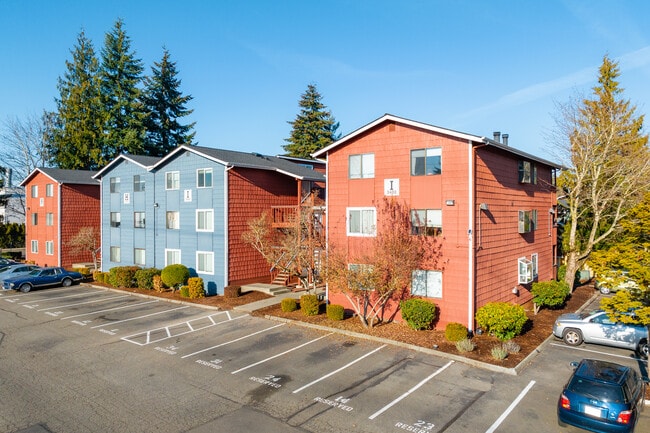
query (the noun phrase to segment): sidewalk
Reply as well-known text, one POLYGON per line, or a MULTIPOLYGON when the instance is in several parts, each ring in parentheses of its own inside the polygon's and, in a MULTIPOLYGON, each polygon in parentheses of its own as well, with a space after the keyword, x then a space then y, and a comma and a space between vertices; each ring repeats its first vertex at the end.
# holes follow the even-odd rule
MULTIPOLYGON (((292 298, 298 300, 302 296, 309 293, 305 291, 301 291, 299 292, 290 292, 277 295, 270 298, 234 307, 233 310, 250 313, 254 311, 258 310, 274 305, 280 304, 284 298, 292 298)), ((319 296, 319 299, 324 297, 325 292, 321 289, 317 289, 313 293, 319 296)))

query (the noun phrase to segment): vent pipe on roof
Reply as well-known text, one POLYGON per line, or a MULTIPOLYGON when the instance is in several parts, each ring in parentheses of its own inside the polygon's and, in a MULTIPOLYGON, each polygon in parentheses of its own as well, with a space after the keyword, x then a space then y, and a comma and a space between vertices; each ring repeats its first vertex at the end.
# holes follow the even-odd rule
POLYGON ((508 142, 509 134, 503 134, 502 137, 502 142, 506 147, 508 144, 508 142))
POLYGON ((500 142, 500 138, 501 134, 499 131, 494 131, 496 132, 493 132, 494 141, 499 142, 500 142))

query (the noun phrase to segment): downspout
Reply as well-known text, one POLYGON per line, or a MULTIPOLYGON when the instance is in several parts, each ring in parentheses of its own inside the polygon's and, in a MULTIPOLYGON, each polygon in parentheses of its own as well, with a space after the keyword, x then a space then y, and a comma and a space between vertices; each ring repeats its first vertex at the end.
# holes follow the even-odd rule
MULTIPOLYGON (((321 267, 322 265, 322 259, 328 260, 328 256, 330 243, 329 242, 329 224, 330 220, 329 215, 329 186, 328 188, 329 170, 328 155, 326 155, 326 160, 325 191, 325 214, 324 216, 326 224, 325 225, 325 235, 326 239, 325 244, 325 257, 321 257, 321 267)), ((329 284, 326 280, 325 287, 325 298, 326 304, 329 304, 329 284)))
POLYGON ((58 250, 57 257, 58 255, 57 266, 62 266, 62 250, 63 244, 61 236, 62 236, 61 231, 61 226, 62 204, 62 184, 60 181, 58 184, 58 189, 57 204, 58 212, 57 216, 58 220, 57 227, 58 250))
POLYGON ((229 196, 228 181, 229 171, 235 167, 233 166, 225 166, 223 173, 224 173, 223 186, 224 194, 223 192, 224 200, 223 206, 224 212, 224 260, 223 264, 224 270, 224 276, 223 287, 225 288, 229 282, 228 268, 229 258, 229 205, 228 207, 229 200, 229 196))
POLYGON ((468 262, 468 315, 467 319, 468 323, 468 330, 472 331, 474 323, 474 309, 475 303, 474 282, 475 276, 474 261, 474 239, 473 235, 474 221, 474 192, 475 188, 474 175, 474 149, 471 139, 468 143, 468 187, 468 262))

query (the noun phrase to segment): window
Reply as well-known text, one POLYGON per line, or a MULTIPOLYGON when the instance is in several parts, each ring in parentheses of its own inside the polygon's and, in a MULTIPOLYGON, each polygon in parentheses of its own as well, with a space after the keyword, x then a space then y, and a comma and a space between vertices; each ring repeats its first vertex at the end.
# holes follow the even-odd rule
POLYGON ((424 210, 411 210, 411 234, 418 235, 436 236, 442 234, 442 209, 426 209, 424 210))
POLYGON ((145 212, 134 212, 134 228, 145 228, 145 212))
POLYGON ((165 249, 165 266, 173 264, 181 264, 181 251, 176 249, 165 249))
POLYGON ((31 243, 31 253, 38 253, 38 240, 32 240, 31 243))
POLYGON ((197 251, 196 256, 196 268, 198 273, 214 274, 214 252, 209 252, 197 251))
POLYGON ((38 225, 38 213, 32 213, 31 216, 31 220, 33 226, 38 225))
POLYGON ((54 253, 54 242, 52 241, 46 241, 46 255, 53 255, 54 253))
POLYGON ((134 248, 134 264, 137 265, 144 266, 145 264, 145 249, 138 248, 134 248))
POLYGON ((441 158, 442 148, 430 148, 428 149, 419 149, 411 151, 411 175, 417 176, 441 174, 441 158))
POLYGON ((365 154, 349 155, 349 179, 370 178, 374 178, 374 154, 370 153, 369 154, 365 154))
POLYGON ((374 287, 367 287, 368 281, 368 277, 371 277, 371 273, 373 269, 372 265, 364 264, 348 264, 348 268, 352 273, 357 274, 353 276, 351 275, 348 281, 349 287, 354 290, 374 290, 374 287))
POLYGON ((53 219, 54 221, 54 214, 50 212, 51 213, 46 213, 46 225, 49 226, 53 226, 54 224, 53 219))
POLYGON ((109 179, 110 189, 110 193, 119 193, 120 191, 120 178, 118 177, 112 177, 109 179))
POLYGON ((197 170, 197 188, 212 188, 212 169, 210 168, 208 169, 201 169, 197 170))
POLYGON ((46 184, 46 196, 49 197, 53 197, 54 193, 54 191, 53 184, 46 184))
POLYGON ((37 198, 38 196, 38 185, 32 185, 31 188, 31 197, 33 198, 37 198))
POLYGON ((412 272, 411 295, 433 298, 442 298, 442 271, 422 270, 416 270, 412 272))
POLYGON ((120 247, 116 246, 111 246, 110 249, 110 261, 119 263, 121 261, 120 252, 120 247))
POLYGON ((196 211, 196 230, 200 231, 213 232, 213 209, 203 210, 200 209, 196 211))
POLYGON ((538 274, 538 255, 539 254, 535 253, 531 255, 532 272, 533 278, 537 278, 538 274))
POLYGON ((525 161, 521 160, 518 164, 519 178, 519 183, 528 183, 537 184, 537 169, 535 164, 529 161, 525 161))
POLYGON ((348 208, 347 229, 347 236, 374 236, 376 233, 376 212, 375 208, 348 208))
POLYGON ((533 281, 533 265, 531 261, 524 257, 518 259, 518 284, 527 284, 533 281))
POLYGON ((180 172, 176 171, 172 172, 167 172, 166 175, 166 184, 165 189, 168 190, 178 190, 180 186, 180 172))
POLYGON ((518 213, 518 233, 527 233, 531 231, 531 211, 521 211, 521 209, 518 213))
POLYGON ((538 227, 537 222, 537 211, 538 210, 534 209, 532 211, 531 209, 530 220, 530 227, 531 231, 533 230, 537 230, 538 227))
POLYGON ((177 211, 167 211, 166 214, 166 228, 169 229, 179 229, 179 212, 177 211))
POLYGON ((134 175, 133 178, 133 191, 136 192, 145 191, 145 180, 144 176, 138 175, 134 175))
POLYGON ((121 217, 119 212, 111 212, 110 215, 110 226, 113 227, 120 227, 121 221, 121 217))

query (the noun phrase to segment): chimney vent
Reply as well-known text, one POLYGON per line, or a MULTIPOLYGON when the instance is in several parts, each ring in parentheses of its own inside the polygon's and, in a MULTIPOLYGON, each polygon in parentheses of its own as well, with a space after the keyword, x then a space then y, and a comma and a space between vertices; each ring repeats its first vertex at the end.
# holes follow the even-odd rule
POLYGON ((494 141, 499 142, 500 142, 501 133, 498 131, 494 131, 496 132, 493 132, 494 141))
POLYGON ((505 132, 502 136, 502 143, 507 146, 508 144, 508 142, 509 134, 505 134, 505 132))

